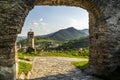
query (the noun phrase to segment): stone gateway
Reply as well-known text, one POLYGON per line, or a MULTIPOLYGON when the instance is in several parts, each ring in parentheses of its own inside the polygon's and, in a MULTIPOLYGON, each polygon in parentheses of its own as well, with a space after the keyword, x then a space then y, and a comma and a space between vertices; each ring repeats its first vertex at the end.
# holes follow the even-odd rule
POLYGON ((113 73, 116 73, 120 67, 120 0, 0 0, 0 80, 16 80, 15 73, 16 75, 15 66, 15 53, 14 49, 16 38, 18 33, 20 33, 25 19, 30 10, 36 5, 40 5, 59 6, 71 6, 80 7, 87 10, 89 13, 89 25, 90 31, 89 29, 90 37, 90 48, 89 63, 89 67, 88 72, 94 75, 96 75, 101 76, 101 75, 105 76, 109 76, 113 73))

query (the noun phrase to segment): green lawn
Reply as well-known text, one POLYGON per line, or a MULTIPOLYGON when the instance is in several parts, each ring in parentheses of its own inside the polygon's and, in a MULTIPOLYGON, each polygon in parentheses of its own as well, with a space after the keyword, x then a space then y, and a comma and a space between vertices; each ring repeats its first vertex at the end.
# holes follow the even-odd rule
POLYGON ((23 62, 19 62, 18 64, 19 70, 18 74, 21 74, 23 72, 25 74, 27 74, 29 70, 30 71, 32 67, 32 65, 31 64, 23 62))
POLYGON ((76 62, 71 62, 71 64, 72 64, 78 68, 80 68, 82 70, 86 69, 88 66, 88 61, 74 61, 76 62))
POLYGON ((23 52, 18 52, 18 59, 24 60, 27 61, 31 61, 31 58, 28 57, 40 56, 39 55, 35 53, 30 53, 32 54, 23 52))
POLYGON ((46 52, 40 53, 41 55, 39 56, 56 56, 65 57, 78 58, 88 58, 88 56, 82 56, 76 51, 68 51, 64 52, 46 52))
POLYGON ((52 56, 65 57, 78 58, 88 58, 88 54, 85 53, 85 56, 81 56, 79 52, 77 51, 67 51, 61 52, 63 51, 60 51, 56 52, 43 52, 37 53, 33 53, 29 54, 31 53, 27 53, 19 52, 18 54, 18 58, 24 60, 26 60, 26 58, 24 57, 29 56, 35 57, 33 56, 38 56, 42 57, 43 55, 43 57, 48 56, 52 56))

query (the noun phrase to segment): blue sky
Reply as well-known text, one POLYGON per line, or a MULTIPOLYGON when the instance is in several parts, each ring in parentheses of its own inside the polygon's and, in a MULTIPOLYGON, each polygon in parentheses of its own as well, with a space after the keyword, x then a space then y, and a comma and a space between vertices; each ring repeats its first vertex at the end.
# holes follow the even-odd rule
POLYGON ((25 20, 24 25, 22 29, 21 35, 20 33, 19 36, 26 36, 28 31, 30 31, 31 28, 33 32, 34 30, 35 35, 43 35, 51 33, 57 31, 61 29, 64 29, 69 27, 73 27, 80 30, 83 29, 87 28, 89 27, 88 22, 89 24, 88 20, 89 21, 88 17, 88 13, 87 11, 83 9, 78 7, 74 7, 60 6, 35 6, 29 13, 25 20))

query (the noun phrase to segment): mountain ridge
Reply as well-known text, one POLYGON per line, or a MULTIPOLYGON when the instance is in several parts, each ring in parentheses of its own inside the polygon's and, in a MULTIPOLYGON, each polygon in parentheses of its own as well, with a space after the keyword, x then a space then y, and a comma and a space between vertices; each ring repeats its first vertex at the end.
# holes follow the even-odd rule
POLYGON ((88 30, 89 29, 78 30, 73 27, 68 27, 70 28, 62 29, 53 33, 47 34, 48 35, 43 35, 40 37, 48 38, 59 41, 65 41, 74 39, 82 37, 85 37, 89 35, 88 30))

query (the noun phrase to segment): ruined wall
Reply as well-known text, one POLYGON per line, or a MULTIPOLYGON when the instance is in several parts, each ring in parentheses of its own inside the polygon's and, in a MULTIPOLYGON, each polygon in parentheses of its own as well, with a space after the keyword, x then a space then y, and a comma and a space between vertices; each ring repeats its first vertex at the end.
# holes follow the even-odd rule
POLYGON ((106 47, 107 47, 105 51, 108 53, 104 55, 104 58, 107 58, 105 59, 107 63, 107 64, 104 63, 107 70, 109 70, 106 72, 110 73, 114 71, 118 71, 118 70, 120 67, 120 1, 118 0, 112 0, 108 2, 106 0, 104 3, 106 2, 107 3, 106 6, 107 6, 104 10, 103 12, 105 17, 106 25, 107 29, 106 27, 106 47))
POLYGON ((15 80, 16 73, 14 72, 16 72, 15 69, 16 71, 15 66, 15 54, 14 47, 17 35, 21 31, 24 20, 25 16, 26 17, 28 10, 26 6, 27 5, 23 3, 19 1, 20 2, 16 2, 16 0, 0 0, 0 80, 15 80))
POLYGON ((80 7, 86 9, 89 13, 90 21, 89 26, 90 24, 90 58, 89 56, 90 61, 89 71, 91 74, 98 75, 108 75, 115 71, 118 67, 120 67, 120 24, 120 1, 118 0, 0 0, 0 79, 3 80, 15 80, 15 58, 14 43, 16 39, 17 34, 20 33, 24 22, 25 18, 30 10, 35 6, 33 5, 52 5, 50 6, 56 5, 60 5, 73 6, 80 7))
MULTIPOLYGON (((94 29, 90 31, 93 32, 93 37, 91 34, 90 37, 91 41, 90 58, 90 62, 91 72, 94 72, 95 76, 96 74, 99 75, 103 75, 108 76, 117 69, 118 66, 120 66, 119 60, 120 62, 120 56, 119 52, 120 50, 120 46, 119 48, 120 43, 119 39, 120 39, 118 35, 120 34, 119 29, 120 29, 119 26, 120 26, 119 23, 117 23, 119 20, 120 16, 119 12, 119 8, 114 8, 112 4, 117 5, 118 2, 116 1, 106 1, 108 2, 103 1, 101 6, 99 5, 101 10, 103 14, 103 18, 99 19, 99 18, 95 20, 96 22, 94 27, 92 27, 93 24, 91 22, 90 24, 92 28, 94 28, 94 29), (112 25, 111 23, 112 21, 112 25), (116 26, 113 26, 114 25, 116 26)), ((94 20, 92 19, 94 18, 90 17, 91 19, 89 20, 94 20)))

